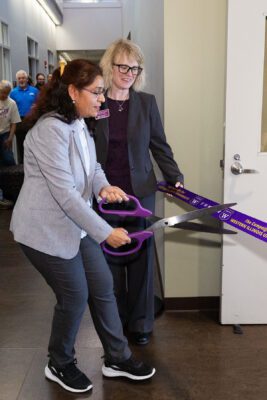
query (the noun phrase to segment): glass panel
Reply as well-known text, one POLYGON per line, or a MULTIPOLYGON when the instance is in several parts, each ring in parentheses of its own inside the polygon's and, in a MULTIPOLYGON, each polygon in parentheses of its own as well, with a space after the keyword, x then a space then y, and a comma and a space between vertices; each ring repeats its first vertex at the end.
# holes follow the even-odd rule
POLYGON ((33 58, 38 58, 38 43, 33 40, 32 39, 28 37, 27 39, 28 51, 28 56, 31 56, 33 58))
POLYGON ((28 51, 28 55, 31 56, 35 55, 33 53, 33 41, 29 38, 27 38, 28 51))
POLYGON ((32 58, 28 58, 29 71, 29 75, 32 76, 33 76, 34 70, 34 66, 33 64, 34 62, 32 58))
POLYGON ((7 46, 9 45, 8 30, 8 25, 4 23, 2 23, 2 41, 3 45, 7 46))
POLYGON ((48 64, 51 66, 55 65, 54 64, 54 55, 52 51, 48 50, 48 64))
POLYGON ((3 78, 10 81, 11 79, 11 68, 10 57, 10 53, 9 49, 3 49, 3 74, 5 78, 3 78))
POLYGON ((261 152, 267 152, 267 23, 267 19, 265 19, 265 46, 264 67, 263 88, 263 97, 262 114, 262 118, 261 137, 261 152))
POLYGON ((35 57, 38 58, 38 44, 39 43, 35 42, 35 57))

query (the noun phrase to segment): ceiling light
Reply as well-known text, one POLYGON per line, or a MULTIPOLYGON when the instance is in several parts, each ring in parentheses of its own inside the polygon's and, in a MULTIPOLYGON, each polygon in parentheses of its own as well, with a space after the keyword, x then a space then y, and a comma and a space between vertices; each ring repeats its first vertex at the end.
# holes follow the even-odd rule
POLYGON ((45 0, 37 0, 40 5, 44 10, 56 26, 61 24, 61 22, 57 17, 52 11, 50 7, 47 4, 45 0))
POLYGON ((72 60, 69 55, 68 53, 64 52, 61 53, 65 60, 70 61, 72 60))

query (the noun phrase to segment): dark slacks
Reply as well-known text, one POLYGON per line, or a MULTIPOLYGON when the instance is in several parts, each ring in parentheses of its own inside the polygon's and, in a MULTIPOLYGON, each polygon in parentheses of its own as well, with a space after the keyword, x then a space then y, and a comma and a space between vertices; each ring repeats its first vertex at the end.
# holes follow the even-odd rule
MULTIPOLYGON (((123 325, 127 327, 130 332, 150 332, 153 330, 154 316, 154 253, 153 249, 154 243, 154 238, 145 241, 139 252, 133 255, 121 257, 106 255, 106 258, 113 275, 114 283, 114 288, 120 315, 123 325)), ((145 229, 147 225, 145 220, 141 218, 131 218, 119 219, 113 216, 108 216, 107 219, 112 226, 122 226, 130 232, 145 229)), ((143 207, 150 209, 154 214, 155 206, 155 194, 139 199, 143 207)))
POLYGON ((11 166, 15 165, 15 161, 13 153, 13 151, 5 147, 5 142, 8 138, 9 136, 9 132, 4 132, 6 133, 0 134, 0 166, 11 166))
POLYGON ((27 131, 28 133, 28 128, 23 121, 23 117, 21 117, 22 121, 22 122, 17 123, 15 132, 16 138, 17 152, 18 164, 23 164, 24 154, 24 141, 26 137, 27 131))
POLYGON ((56 295, 57 302, 54 311, 51 334, 48 349, 51 360, 58 366, 63 366, 72 361, 75 353, 74 344, 84 311, 88 302, 96 330, 102 343, 106 358, 117 362, 126 360, 132 355, 128 346, 127 339, 124 337, 113 288, 113 279, 100 247, 94 240, 87 236, 81 240, 79 252, 73 259, 67 260, 45 254, 21 244, 22 249, 33 265, 43 276, 56 295))

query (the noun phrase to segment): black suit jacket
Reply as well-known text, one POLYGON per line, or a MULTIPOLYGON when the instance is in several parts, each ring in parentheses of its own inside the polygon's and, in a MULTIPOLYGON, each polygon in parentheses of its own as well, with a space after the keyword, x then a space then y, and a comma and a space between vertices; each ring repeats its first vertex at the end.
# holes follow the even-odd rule
MULTIPOLYGON (((183 176, 179 169, 177 164, 173 158, 173 153, 167 142, 156 101, 155 96, 142 92, 136 92, 131 89, 129 101, 129 110, 127 134, 128 140, 128 153, 132 187, 135 195, 139 197, 144 197, 149 195, 157 190, 156 183, 156 179, 150 155, 150 150, 166 181, 173 184, 178 181, 183 182, 183 176)), ((97 121, 95 132, 95 139, 97 158, 104 171, 108 153, 109 131, 108 118, 97 121)))

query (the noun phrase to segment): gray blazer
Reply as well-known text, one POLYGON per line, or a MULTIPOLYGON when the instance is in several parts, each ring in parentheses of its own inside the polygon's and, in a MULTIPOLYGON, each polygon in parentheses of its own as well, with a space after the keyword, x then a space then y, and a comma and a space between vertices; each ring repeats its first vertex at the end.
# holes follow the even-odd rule
POLYGON ((113 229, 86 203, 93 195, 97 197, 101 189, 109 184, 101 167, 96 161, 95 147, 93 139, 88 133, 87 138, 90 157, 90 167, 89 176, 86 176, 83 152, 79 138, 78 125, 80 121, 75 121, 71 124, 67 124, 54 116, 50 115, 41 118, 28 133, 24 145, 24 169, 25 175, 24 182, 13 212, 11 223, 11 227, 15 240, 32 248, 51 255, 67 259, 73 258, 77 254, 80 242, 81 230, 85 230, 93 239, 100 243, 108 237, 113 229))
MULTIPOLYGON (((127 130, 129 163, 130 169, 132 187, 135 195, 139 197, 144 197, 149 195, 157 190, 156 179, 150 154, 150 150, 163 175, 165 180, 173 184, 178 181, 183 182, 183 176, 178 166, 173 157, 173 153, 167 142, 156 101, 155 96, 144 92, 136 92, 130 89, 128 125, 127 130)), ((105 171, 106 162, 108 153, 109 132, 108 119, 102 119, 97 122, 95 134, 95 138, 97 158, 105 171)))

